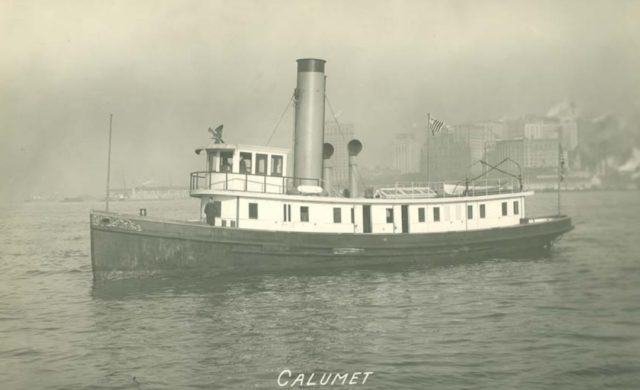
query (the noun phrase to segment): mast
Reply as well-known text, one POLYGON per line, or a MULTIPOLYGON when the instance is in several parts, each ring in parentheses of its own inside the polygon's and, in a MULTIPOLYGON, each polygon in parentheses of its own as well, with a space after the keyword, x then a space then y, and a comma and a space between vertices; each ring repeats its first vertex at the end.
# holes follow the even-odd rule
POLYGON ((563 180, 563 171, 564 161, 561 143, 559 140, 558 145, 558 165, 557 172, 558 170, 557 195, 557 211, 558 215, 561 215, 561 184, 563 180))
POLYGON ((426 162, 427 168, 426 166, 427 174, 427 186, 430 187, 430 160, 429 143, 430 135, 429 137, 430 129, 430 114, 429 112, 427 117, 426 140, 426 152, 425 150, 426 158, 426 162))
POLYGON ((107 173, 106 192, 106 197, 105 199, 106 203, 105 207, 105 211, 109 212, 109 203, 110 181, 110 172, 111 150, 112 128, 112 120, 113 114, 110 114, 109 125, 109 133, 108 156, 107 173))

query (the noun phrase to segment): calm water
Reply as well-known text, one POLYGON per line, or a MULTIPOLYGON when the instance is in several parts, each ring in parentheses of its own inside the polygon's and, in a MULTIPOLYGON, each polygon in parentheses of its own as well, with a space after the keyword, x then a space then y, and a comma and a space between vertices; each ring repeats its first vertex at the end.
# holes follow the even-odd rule
MULTIPOLYGON (((531 260, 497 260, 436 267, 416 266, 394 269, 331 271, 315 275, 276 274, 181 280, 161 279, 119 281, 97 286, 92 285, 89 252, 88 209, 102 205, 85 203, 27 203, 0 206, 0 388, 6 389, 104 389, 277 388, 276 378, 283 369, 306 373, 374 371, 362 388, 464 389, 565 389, 640 388, 640 197, 638 192, 565 193, 565 211, 574 217, 576 228, 557 245, 550 258, 531 260)), ((193 218, 197 205, 195 201, 159 201, 142 203, 115 203, 112 210, 133 210, 146 205, 150 215, 193 218)), ((542 193, 528 211, 550 212, 555 195, 542 193)))

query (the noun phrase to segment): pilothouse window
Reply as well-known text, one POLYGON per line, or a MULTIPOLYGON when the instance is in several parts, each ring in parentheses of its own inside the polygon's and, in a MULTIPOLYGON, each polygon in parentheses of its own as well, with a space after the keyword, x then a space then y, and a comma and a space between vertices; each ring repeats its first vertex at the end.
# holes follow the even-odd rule
POLYGON ((279 155, 272 155, 271 158, 271 175, 274 176, 282 176, 283 174, 283 157, 279 155))
POLYGON ((251 174, 251 172, 252 154, 247 152, 241 152, 240 155, 240 173, 247 174, 251 174))
POLYGON ((230 172, 232 171, 233 163, 233 151, 221 151, 220 154, 220 164, 219 171, 222 172, 230 172))
POLYGON ((256 154, 256 174, 261 175, 266 175, 267 173, 267 160, 268 156, 265 154, 256 154))

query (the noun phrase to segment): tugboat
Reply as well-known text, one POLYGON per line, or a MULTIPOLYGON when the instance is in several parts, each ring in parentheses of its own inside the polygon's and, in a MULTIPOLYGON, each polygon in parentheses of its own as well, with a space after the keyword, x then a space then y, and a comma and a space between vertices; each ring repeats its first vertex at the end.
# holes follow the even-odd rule
POLYGON ((94 280, 112 279, 124 275, 179 271, 210 272, 232 272, 324 269, 330 267, 385 265, 406 262, 422 263, 452 261, 458 258, 515 257, 531 256, 548 250, 559 237, 573 228, 571 219, 564 215, 534 218, 526 217, 525 198, 534 194, 523 188, 521 176, 507 184, 489 185, 485 177, 480 184, 470 179, 456 186, 444 183, 420 186, 379 188, 363 197, 356 175, 357 157, 363 146, 358 140, 349 141, 349 191, 336 192, 331 184, 333 146, 324 142, 325 98, 325 61, 320 59, 298 59, 297 64, 297 86, 294 92, 295 116, 293 175, 287 172, 289 151, 281 148, 223 143, 220 127, 212 132, 214 138, 209 145, 196 149, 196 154, 204 157, 207 169, 190 174, 190 195, 200 200, 194 221, 175 221, 148 216, 96 211, 90 213, 91 255, 94 280))

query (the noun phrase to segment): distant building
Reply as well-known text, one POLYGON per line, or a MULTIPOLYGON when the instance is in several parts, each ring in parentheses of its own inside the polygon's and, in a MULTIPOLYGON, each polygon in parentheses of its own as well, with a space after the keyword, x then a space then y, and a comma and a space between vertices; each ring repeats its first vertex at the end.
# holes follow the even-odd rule
POLYGON ((333 121, 325 121, 324 143, 330 143, 334 148, 334 153, 331 158, 332 170, 332 185, 337 188, 348 188, 349 173, 347 144, 354 138, 354 125, 351 123, 345 123, 333 121))
POLYGON ((466 137, 451 131, 445 130, 434 136, 429 133, 425 146, 426 153, 423 161, 424 167, 424 174, 428 177, 431 182, 446 181, 453 181, 462 180, 466 177, 468 168, 472 164, 470 159, 471 153, 469 143, 466 137))
POLYGON ((518 139, 498 140, 496 143, 494 151, 489 155, 489 163, 495 165, 508 158, 512 159, 522 166, 523 166, 525 160, 524 145, 524 141, 523 137, 518 139))
POLYGON ((406 133, 402 133, 396 135, 392 145, 392 166, 402 174, 420 173, 421 153, 422 146, 414 134, 406 133))
POLYGON ((461 180, 470 175, 479 175, 483 169, 481 164, 475 164, 481 160, 486 160, 488 154, 495 149, 497 138, 495 132, 496 128, 503 135, 506 127, 496 122, 479 122, 477 123, 455 125, 434 136, 429 134, 425 146, 426 154, 423 162, 425 174, 430 177, 432 181, 442 181, 461 180))
POLYGON ((548 117, 556 118, 559 121, 561 129, 561 139, 563 148, 572 152, 576 150, 578 145, 578 119, 579 117, 577 108, 573 102, 565 100, 550 109, 547 113, 548 117))
MULTIPOLYGON (((472 124, 483 128, 487 135, 485 138, 488 140, 492 139, 497 140, 508 139, 512 138, 508 122, 500 120, 501 121, 491 120, 475 122, 472 124)), ((521 137, 521 135, 515 137, 521 137)))
MULTIPOLYGON (((521 138, 510 140, 500 140, 496 142, 496 146, 489 157, 489 163, 496 165, 508 157, 516 162, 522 170, 522 174, 530 178, 542 174, 556 174, 559 162, 559 150, 557 140, 551 139, 533 139, 521 138)), ((567 151, 563 151, 565 162, 567 158, 567 151)), ((517 174, 512 169, 508 171, 517 174)))
POLYGON ((557 140, 549 139, 524 139, 524 155, 523 162, 524 168, 530 169, 544 169, 551 168, 552 170, 556 170, 559 162, 558 157, 558 153, 559 149, 557 140))
POLYGON ((524 139, 558 139, 562 129, 560 121, 556 118, 541 117, 530 120, 527 121, 524 126, 524 139))

